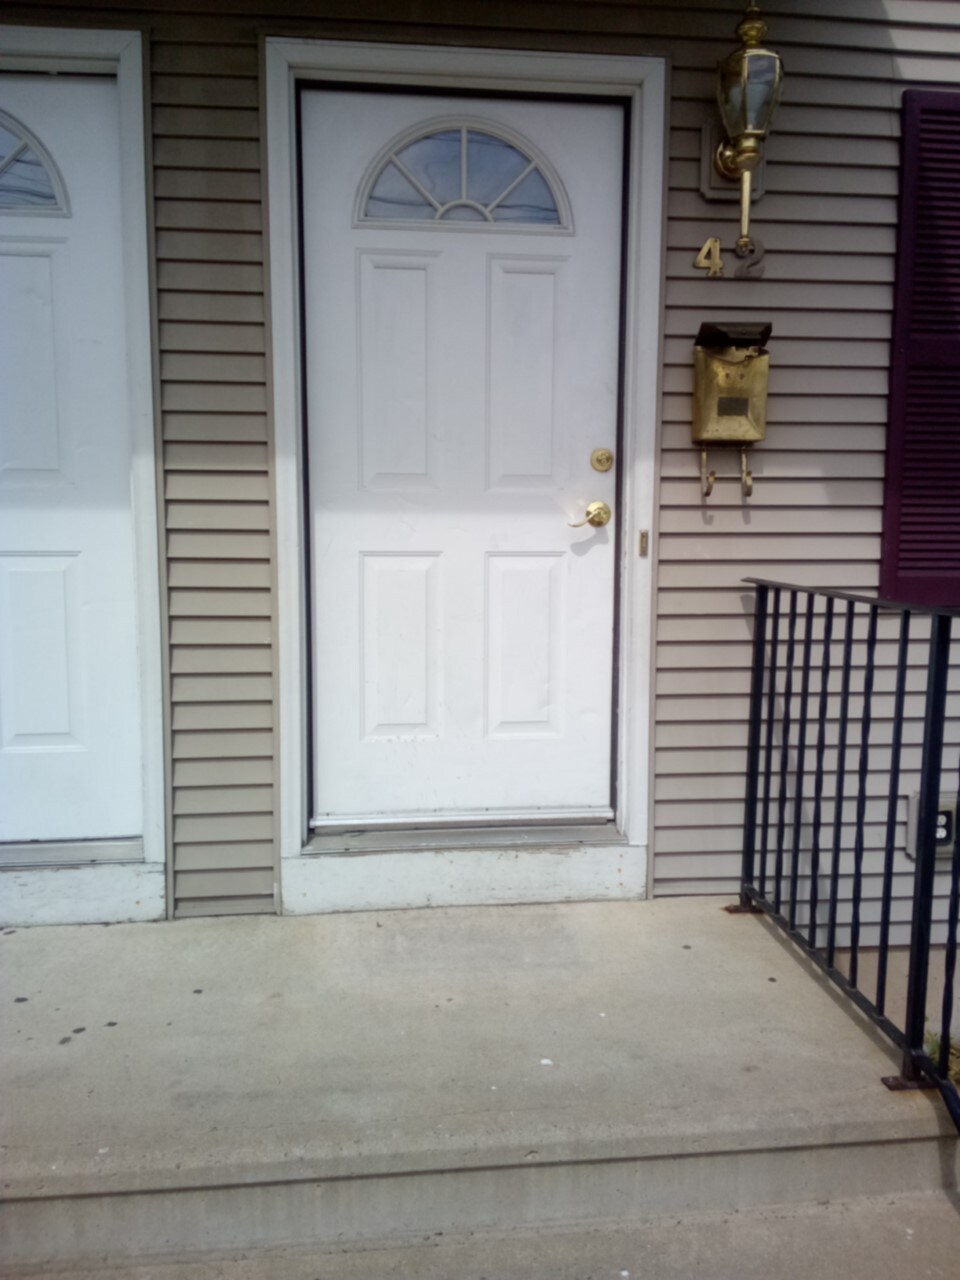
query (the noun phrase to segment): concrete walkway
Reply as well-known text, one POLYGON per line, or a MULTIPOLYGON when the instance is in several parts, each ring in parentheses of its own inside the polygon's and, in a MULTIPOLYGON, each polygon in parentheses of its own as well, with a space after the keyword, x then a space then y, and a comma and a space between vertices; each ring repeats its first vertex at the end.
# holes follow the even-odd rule
MULTIPOLYGON (((824 1166, 788 1185, 777 1172, 776 1153, 830 1147, 834 1172, 850 1196, 956 1185, 956 1136, 935 1094, 887 1092, 879 1077, 897 1071, 896 1055, 757 917, 726 915, 717 899, 506 908, 452 909, 280 919, 262 917, 123 926, 42 928, 1 933, 5 1216, 16 1224, 53 1198, 411 1175, 658 1160, 671 1163, 612 1217, 733 1210, 781 1201, 816 1202, 824 1166), (683 1177, 683 1157, 721 1156, 713 1182, 683 1177), (855 1156, 867 1144, 886 1150, 900 1142, 896 1164, 855 1156), (745 1152, 759 1157, 747 1167, 728 1163, 745 1152)), ((507 1210, 491 1202, 479 1224, 494 1228, 507 1210)), ((350 1239, 352 1217, 345 1213, 338 1234, 350 1239)), ((288 1236, 264 1238, 264 1247, 290 1241, 288 1236)))

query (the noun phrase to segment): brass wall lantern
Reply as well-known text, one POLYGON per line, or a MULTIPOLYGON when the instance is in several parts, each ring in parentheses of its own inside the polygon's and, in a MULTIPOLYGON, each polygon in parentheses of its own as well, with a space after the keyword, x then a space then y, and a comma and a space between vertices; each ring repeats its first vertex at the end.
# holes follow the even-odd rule
POLYGON ((740 236, 736 243, 736 253, 743 258, 750 255, 754 247, 749 232, 752 173, 760 162, 762 146, 780 98, 783 76, 781 56, 761 46, 767 29, 756 4, 750 2, 736 31, 742 45, 718 64, 717 96, 720 114, 726 136, 717 149, 714 159, 715 168, 724 177, 741 183, 741 207, 740 236))

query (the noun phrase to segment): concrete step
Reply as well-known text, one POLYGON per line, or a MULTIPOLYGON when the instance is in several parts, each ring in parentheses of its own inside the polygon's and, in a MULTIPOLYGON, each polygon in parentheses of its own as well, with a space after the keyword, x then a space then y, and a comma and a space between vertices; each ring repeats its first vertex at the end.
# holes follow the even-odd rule
POLYGON ((751 1210, 662 1216, 631 1223, 557 1226, 548 1232, 517 1232, 454 1237, 447 1233, 351 1250, 269 1251, 253 1257, 235 1253, 191 1259, 169 1257, 131 1264, 18 1270, 17 1280, 233 1280, 453 1280, 665 1280, 686 1280, 701 1275, 710 1280, 806 1280, 816 1276, 828 1280, 900 1280, 907 1274, 934 1280, 954 1280, 960 1255, 960 1211, 956 1198, 943 1193, 900 1194, 816 1204, 765 1206, 751 1210))
POLYGON ((757 918, 725 915, 717 900, 365 914, 297 920, 202 921, 169 925, 34 930, 0 938, 15 997, 1 1006, 6 1099, 0 1261, 17 1274, 34 1265, 79 1268, 91 1262, 298 1248, 362 1250, 404 1240, 634 1223, 663 1215, 689 1215, 957 1187, 957 1135, 935 1095, 887 1092, 879 1078, 896 1070, 896 1055, 757 918))

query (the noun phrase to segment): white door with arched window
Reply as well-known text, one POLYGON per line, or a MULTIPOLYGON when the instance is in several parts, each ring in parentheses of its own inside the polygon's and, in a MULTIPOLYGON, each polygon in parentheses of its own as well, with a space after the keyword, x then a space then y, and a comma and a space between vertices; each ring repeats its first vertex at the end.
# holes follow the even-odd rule
POLYGON ((312 827, 504 821, 608 821, 612 816, 619 414, 625 110, 622 104, 305 88, 301 92, 303 351, 312 695, 312 827), (606 502, 613 516, 603 528, 583 522, 589 503, 606 502), (608 471, 592 465, 596 449, 615 455, 608 471))
MULTIPOLYGON (((136 538, 133 508, 133 427, 127 367, 129 329, 141 322, 127 313, 121 180, 120 101, 115 77, 8 73, 0 76, 0 379, 4 397, 0 415, 0 854, 18 862, 56 861, 65 842, 122 841, 124 857, 142 857, 144 793, 136 538)), ((137 464, 152 474, 152 453, 137 464)), ((89 858, 108 856, 100 846, 89 858)))

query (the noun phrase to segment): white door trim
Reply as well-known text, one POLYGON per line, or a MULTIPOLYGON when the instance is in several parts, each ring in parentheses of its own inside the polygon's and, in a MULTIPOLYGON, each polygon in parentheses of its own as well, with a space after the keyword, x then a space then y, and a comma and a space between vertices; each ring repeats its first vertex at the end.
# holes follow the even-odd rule
MULTIPOLYGON (((141 717, 143 740, 143 861, 163 868, 166 859, 163 706, 158 521, 151 338, 142 35, 128 30, 67 29, 1 25, 0 30, 0 72, 52 71, 114 75, 118 84, 120 140, 120 178, 123 227, 123 253, 127 348, 127 376, 131 444, 131 493, 135 537, 141 717)), ((96 919, 128 918, 124 892, 104 886, 96 908, 96 919)), ((136 918, 156 915, 152 878, 149 904, 137 901, 136 918)), ((163 875, 159 879, 161 915, 163 911, 163 875)))
POLYGON ((533 94, 544 92, 618 97, 631 102, 630 179, 627 247, 625 340, 620 655, 618 674, 618 829, 645 864, 648 844, 652 690, 650 680, 653 603, 652 560, 638 555, 639 534, 653 525, 661 313, 666 65, 659 59, 266 38, 265 51, 269 256, 276 455, 279 652, 280 841, 284 859, 299 857, 307 834, 304 678, 305 662, 304 516, 302 498, 298 277, 296 221, 296 81, 309 80, 442 87, 454 92, 480 88, 533 94))

